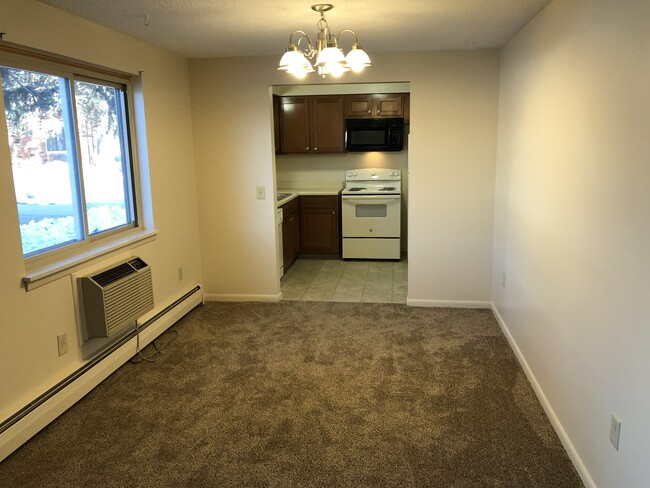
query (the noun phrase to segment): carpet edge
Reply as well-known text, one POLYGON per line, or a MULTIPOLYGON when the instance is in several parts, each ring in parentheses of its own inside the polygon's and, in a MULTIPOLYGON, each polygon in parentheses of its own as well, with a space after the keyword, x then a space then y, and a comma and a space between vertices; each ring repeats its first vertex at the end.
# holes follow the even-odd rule
POLYGON ((495 304, 491 303, 491 309, 501 329, 534 391, 552 426, 559 438, 583 483, 588 488, 598 488, 577 450, 567 433, 540 385, 522 352, 495 304))

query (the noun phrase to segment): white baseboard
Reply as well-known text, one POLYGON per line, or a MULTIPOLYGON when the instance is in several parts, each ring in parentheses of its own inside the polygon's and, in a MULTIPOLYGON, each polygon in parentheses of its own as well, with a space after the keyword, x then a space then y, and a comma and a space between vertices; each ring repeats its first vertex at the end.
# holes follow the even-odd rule
POLYGON ((491 309, 491 302, 477 301, 446 300, 427 300, 411 299, 407 298, 406 305, 420 307, 436 307, 459 308, 468 308, 491 309))
MULTIPOLYGON (((0 462, 82 398, 111 374, 137 353, 136 346, 136 338, 134 337, 82 375, 10 427, 0 435, 0 462)), ((196 292, 174 308, 154 322, 140 333, 141 348, 143 348, 196 306, 203 302, 201 292, 196 292)), ((169 304, 158 308, 163 311, 169 304)))
POLYGON ((496 306, 492 304, 491 309, 501 329, 520 364, 545 412, 578 473, 583 482, 587 488, 598 488, 596 485, 556 414, 544 393, 534 374, 500 314, 496 306))
POLYGON ((254 301, 261 302, 279 302, 283 294, 279 293, 275 295, 229 294, 205 294, 205 301, 230 302, 250 302, 254 301))

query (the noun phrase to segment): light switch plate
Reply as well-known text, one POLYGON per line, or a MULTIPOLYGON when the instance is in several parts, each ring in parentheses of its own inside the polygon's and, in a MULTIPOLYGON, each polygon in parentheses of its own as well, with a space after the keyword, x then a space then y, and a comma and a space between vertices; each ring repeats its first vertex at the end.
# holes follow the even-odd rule
POLYGON ((58 354, 60 357, 68 352, 68 346, 67 335, 68 334, 64 333, 57 336, 58 354))
POLYGON ((619 446, 620 435, 621 429, 621 422, 615 413, 612 413, 610 431, 610 441, 613 445, 618 452, 619 446))

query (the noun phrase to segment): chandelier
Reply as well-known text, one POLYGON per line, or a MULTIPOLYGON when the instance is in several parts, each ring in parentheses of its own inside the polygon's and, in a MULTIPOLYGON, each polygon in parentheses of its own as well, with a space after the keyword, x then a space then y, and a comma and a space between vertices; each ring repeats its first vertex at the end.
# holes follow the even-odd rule
POLYGON ((303 30, 296 30, 290 35, 289 44, 286 51, 280 61, 278 70, 287 72, 301 79, 317 69, 319 75, 324 78, 328 75, 339 77, 346 71, 360 72, 365 68, 372 65, 368 56, 363 50, 356 33, 349 29, 344 29, 336 36, 332 35, 324 14, 335 7, 330 4, 316 4, 311 6, 312 10, 320 13, 320 18, 317 24, 318 31, 318 41, 315 45, 309 36, 303 30), (342 50, 337 46, 341 35, 347 32, 354 34, 354 42, 349 53, 345 56, 342 50), (307 46, 303 49, 300 48, 301 42, 307 46), (294 36, 298 35, 297 39, 294 43, 294 36), (310 60, 315 60, 313 66, 310 60))

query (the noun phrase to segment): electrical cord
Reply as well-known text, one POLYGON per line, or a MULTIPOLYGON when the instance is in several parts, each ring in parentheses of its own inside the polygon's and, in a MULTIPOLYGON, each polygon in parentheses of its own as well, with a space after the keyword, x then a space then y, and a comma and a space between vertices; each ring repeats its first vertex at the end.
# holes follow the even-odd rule
POLYGON ((161 357, 163 348, 164 348, 172 342, 178 337, 178 330, 167 330, 157 338, 153 340, 151 344, 156 351, 148 356, 145 356, 140 348, 140 332, 136 324, 135 333, 136 331, 136 345, 137 355, 142 359, 138 360, 136 355, 130 359, 130 363, 137 364, 144 362, 142 361, 151 362, 155 362, 161 357), (160 346, 156 345, 156 341, 170 334, 174 335, 166 342, 160 346), (154 356, 158 356, 154 360, 154 356))

